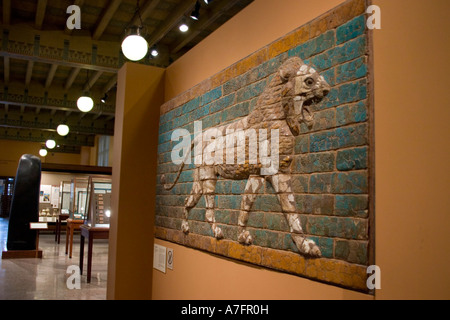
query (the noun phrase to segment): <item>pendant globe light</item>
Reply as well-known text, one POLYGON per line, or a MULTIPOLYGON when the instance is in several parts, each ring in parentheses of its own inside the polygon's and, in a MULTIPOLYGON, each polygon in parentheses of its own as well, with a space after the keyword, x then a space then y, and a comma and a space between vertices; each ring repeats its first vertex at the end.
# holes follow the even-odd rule
POLYGON ((46 157, 48 153, 48 152, 44 147, 40 149, 39 152, 40 156, 42 157, 46 157))
POLYGON ((69 132, 70 131, 69 127, 65 124, 60 124, 57 128, 57 133, 61 136, 66 136, 69 132))
POLYGON ((85 91, 82 96, 78 98, 77 102, 77 106, 79 110, 86 113, 92 110, 94 106, 94 102, 90 96, 89 95, 89 70, 87 70, 86 77, 85 91))
POLYGON ((51 139, 50 139, 46 141, 46 146, 48 149, 52 149, 56 147, 56 143, 55 140, 51 139))
POLYGON ((77 106, 80 111, 84 112, 88 112, 92 110, 94 105, 94 103, 92 99, 88 94, 84 94, 84 95, 78 98, 77 102, 77 106))
POLYGON ((139 26, 132 26, 128 28, 128 33, 121 45, 122 51, 126 58, 132 61, 138 61, 142 59, 147 55, 148 49, 148 44, 144 37, 143 38, 141 34, 142 26, 142 20, 140 12, 139 4, 139 0, 137 2, 135 15, 137 14, 139 18, 140 24, 139 26))

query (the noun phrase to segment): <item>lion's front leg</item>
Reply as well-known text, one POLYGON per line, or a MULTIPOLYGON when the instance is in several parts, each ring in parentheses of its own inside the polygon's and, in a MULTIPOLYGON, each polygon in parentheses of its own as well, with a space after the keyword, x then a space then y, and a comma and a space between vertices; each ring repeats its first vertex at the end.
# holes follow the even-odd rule
POLYGON ((240 214, 238 219, 238 223, 240 231, 240 233, 238 237, 238 241, 242 244, 249 245, 253 242, 253 240, 249 232, 246 228, 248 219, 249 212, 256 198, 257 194, 264 184, 264 178, 257 176, 250 176, 247 182, 244 193, 241 203, 240 214))
POLYGON ((278 174, 268 178, 277 194, 283 213, 288 223, 292 237, 300 253, 316 257, 320 257, 321 253, 320 249, 313 240, 307 239, 303 234, 303 230, 301 226, 300 216, 297 212, 296 208, 295 197, 292 191, 291 184, 291 175, 287 174, 278 174))

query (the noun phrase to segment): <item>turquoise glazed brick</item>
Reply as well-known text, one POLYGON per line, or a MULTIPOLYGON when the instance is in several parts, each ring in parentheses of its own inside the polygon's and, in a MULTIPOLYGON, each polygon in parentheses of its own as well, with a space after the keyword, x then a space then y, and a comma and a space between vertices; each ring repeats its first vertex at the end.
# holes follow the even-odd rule
POLYGON ((368 218, 368 195, 336 195, 335 202, 335 215, 340 216, 351 216, 363 218, 368 218))
POLYGON ((201 97, 198 97, 188 102, 184 105, 182 107, 182 113, 184 114, 188 113, 192 111, 200 106, 200 103, 201 97))
POLYGON ((364 145, 368 143, 368 129, 366 123, 361 124, 349 127, 341 127, 331 131, 322 132, 314 133, 310 135, 310 152, 318 152, 332 150, 347 147, 364 145))
POLYGON ((332 184, 332 192, 342 194, 364 194, 368 192, 368 175, 366 171, 357 172, 339 173, 333 173, 332 184))
POLYGON ((237 92, 237 96, 236 98, 238 103, 244 101, 249 100, 252 98, 259 96, 264 90, 266 88, 267 82, 266 80, 262 80, 258 82, 247 86, 247 87, 241 89, 237 92))
POLYGON ((218 87, 204 94, 201 98, 201 102, 200 106, 202 106, 210 103, 215 100, 219 99, 222 95, 222 87, 218 87))
POLYGON ((336 124, 339 126, 354 123, 367 121, 368 117, 368 112, 367 108, 366 101, 361 101, 354 105, 348 105, 337 107, 336 118, 336 124))
POLYGON ((362 36, 347 42, 340 46, 332 48, 328 50, 321 54, 314 56, 308 61, 315 66, 318 71, 322 71, 345 62, 353 60, 364 55, 366 51, 366 38, 362 36))
POLYGON ((235 97, 235 93, 232 93, 220 99, 215 101, 210 104, 210 113, 213 113, 224 109, 230 106, 234 103, 235 97))
POLYGON ((290 57, 297 56, 301 58, 301 59, 305 59, 331 48, 335 42, 335 35, 334 30, 330 30, 317 37, 293 49, 289 50, 288 55, 290 57))
POLYGON ((337 154, 336 166, 338 170, 343 171, 365 169, 368 167, 368 150, 367 146, 362 148, 357 148, 340 151, 337 154))
POLYGON ((361 35, 365 32, 366 23, 366 19, 365 15, 360 15, 362 16, 357 17, 341 26, 336 29, 336 44, 340 44, 347 41, 357 37, 361 35))
POLYGON ((322 255, 322 257, 329 258, 333 258, 333 252, 334 242, 332 238, 318 237, 313 237, 315 236, 311 237, 308 237, 308 239, 313 240, 319 247, 321 251, 322 255))
POLYGON ((353 80, 367 76, 367 67, 364 56, 355 60, 342 65, 338 66, 336 72, 337 76, 336 77, 336 82, 337 84, 353 80))
POLYGON ((335 255, 337 259, 342 259, 349 262, 358 264, 367 265, 368 261, 368 246, 367 242, 356 241, 336 240, 335 251, 335 255))

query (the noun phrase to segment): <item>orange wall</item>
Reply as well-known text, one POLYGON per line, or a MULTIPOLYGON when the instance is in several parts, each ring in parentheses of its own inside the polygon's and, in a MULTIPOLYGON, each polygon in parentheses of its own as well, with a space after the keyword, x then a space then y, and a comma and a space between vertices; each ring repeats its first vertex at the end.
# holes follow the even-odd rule
POLYGON ((450 151, 448 142, 450 138, 450 92, 448 87, 450 40, 444 34, 450 30, 448 15, 450 11, 450 2, 445 0, 420 1, 378 0, 374 2, 382 8, 382 29, 374 32, 375 62, 375 135, 376 157, 376 261, 382 271, 382 290, 376 293, 380 299, 401 298, 450 298, 450 257, 449 253, 450 201, 449 193, 450 187, 450 151))
MULTIPOLYGON (((41 143, 6 140, 0 140, 0 176, 8 176, 15 177, 18 163, 21 156, 25 154, 31 154, 39 156, 39 151, 42 145, 41 143)), ((40 157, 43 164, 44 163, 51 163, 84 165, 89 164, 86 159, 89 159, 90 148, 84 148, 80 154, 53 153, 49 151, 47 157, 40 157)))
MULTIPOLYGON (((446 14, 450 11, 450 2, 443 0, 376 0, 382 11, 382 30, 374 30, 375 116, 375 185, 376 191, 375 210, 376 248, 375 261, 381 268, 381 289, 376 292, 376 299, 415 298, 450 298, 450 262, 448 232, 450 224, 448 189, 450 191, 449 162, 449 94, 447 77, 450 73, 448 59, 450 44, 443 35, 450 27, 446 14)), ((174 249, 174 270, 168 270, 166 274, 153 270, 153 299, 336 299, 359 298, 370 299, 374 297, 293 276, 250 266, 156 239, 157 243, 174 249)), ((166 101, 343 2, 339 0, 310 1, 306 0, 257 0, 167 69, 165 92, 166 101)))

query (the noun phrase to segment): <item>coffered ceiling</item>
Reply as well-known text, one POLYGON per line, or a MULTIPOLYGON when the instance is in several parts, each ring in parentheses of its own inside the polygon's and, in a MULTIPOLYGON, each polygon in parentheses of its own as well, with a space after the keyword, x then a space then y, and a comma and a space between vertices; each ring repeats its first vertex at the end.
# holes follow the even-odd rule
POLYGON ((54 138, 59 146, 54 152, 79 152, 82 146, 94 146, 95 135, 114 135, 115 95, 118 69, 128 60, 122 54, 120 45, 127 27, 140 24, 137 3, 144 28, 143 33, 150 47, 155 47, 160 53, 155 59, 150 54, 138 63, 163 67, 168 66, 253 1, 249 0, 217 0, 206 2, 200 0, 200 18, 196 21, 189 17, 198 1, 192 0, 98 0, 94 1, 80 0, 1 0, 0 63, 0 139, 4 139, 39 142, 43 143, 49 138, 54 138), (95 102, 94 109, 88 113, 81 113, 76 106, 77 99, 85 91, 89 91, 95 102), (81 10, 81 29, 68 29, 66 23, 72 13, 67 13, 67 7, 77 5, 81 10), (56 132, 56 127, 63 122, 70 126, 71 132, 65 137, 60 137, 56 132), (187 33, 180 32, 178 27, 184 21, 191 27, 187 33), (107 94, 106 104, 100 101, 107 94))

